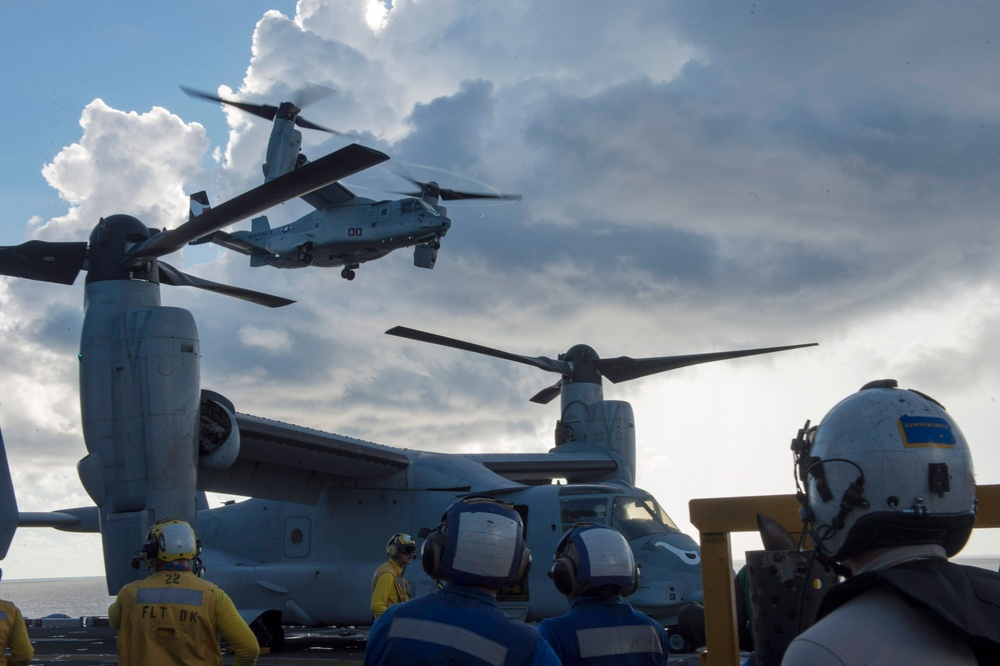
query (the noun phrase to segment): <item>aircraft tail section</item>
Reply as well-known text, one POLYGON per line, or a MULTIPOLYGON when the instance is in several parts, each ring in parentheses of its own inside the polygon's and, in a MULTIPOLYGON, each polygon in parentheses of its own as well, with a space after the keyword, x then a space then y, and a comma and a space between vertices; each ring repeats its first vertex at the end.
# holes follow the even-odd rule
POLYGON ((0 432, 0 559, 5 559, 19 521, 18 510, 9 465, 3 440, 0 432))
POLYGON ((17 528, 22 527, 47 527, 69 532, 80 532, 95 533, 99 532, 99 509, 95 506, 74 508, 51 512, 19 512, 13 487, 9 464, 2 435, 0 432, 0 560, 5 559, 17 528))
MULTIPOLYGON (((250 253, 250 263, 251 267, 256 267, 265 266, 273 263, 274 257, 272 253, 261 250, 250 253)), ((271 230, 267 216, 262 215, 251 220, 251 236, 257 234, 269 232, 271 230)))
POLYGON ((251 233, 254 234, 270 231, 269 219, 264 215, 251 219, 251 233))

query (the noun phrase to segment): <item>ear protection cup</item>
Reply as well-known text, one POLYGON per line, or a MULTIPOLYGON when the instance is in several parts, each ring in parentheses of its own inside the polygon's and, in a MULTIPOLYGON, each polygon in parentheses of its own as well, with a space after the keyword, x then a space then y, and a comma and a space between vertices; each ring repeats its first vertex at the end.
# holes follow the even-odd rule
POLYGON ((566 557, 558 557, 553 563, 549 571, 549 575, 558 591, 565 596, 573 595, 575 578, 575 567, 572 561, 566 557))
POLYGON ((158 547, 157 543, 154 541, 148 541, 141 547, 141 555, 144 563, 147 567, 151 567, 155 565, 157 559, 158 547))
POLYGON ((639 578, 640 574, 637 564, 633 569, 632 585, 626 589, 624 587, 620 593, 620 596, 627 597, 634 593, 638 589, 639 583, 639 578))
POLYGON ((525 543, 522 548, 521 556, 518 562, 516 576, 505 589, 506 590, 517 588, 523 583, 526 578, 531 566, 532 558, 530 550, 525 543))
POLYGON ((523 546, 521 556, 518 567, 517 579, 513 585, 520 585, 526 578, 531 566, 532 560, 532 554, 526 543, 523 546))
POLYGON ((441 561, 444 548, 447 538, 444 532, 444 525, 442 522, 430 532, 426 537, 421 549, 421 561, 422 567, 426 574, 435 580, 441 579, 442 575, 440 568, 441 561))
POLYGON ((391 558, 397 554, 398 550, 396 545, 399 538, 403 536, 402 533, 397 533, 392 536, 387 544, 386 549, 387 556, 391 558))

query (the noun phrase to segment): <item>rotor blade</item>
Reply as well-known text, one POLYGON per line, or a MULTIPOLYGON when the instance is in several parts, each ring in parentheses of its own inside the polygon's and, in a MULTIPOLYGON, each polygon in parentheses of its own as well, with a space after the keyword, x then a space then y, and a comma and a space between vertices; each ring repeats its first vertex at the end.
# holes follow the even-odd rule
POLYGON ((339 94, 339 90, 323 85, 311 83, 307 83, 303 88, 299 90, 293 95, 292 102, 301 109, 303 109, 316 103, 333 95, 339 94))
POLYGON ((87 242, 49 242, 38 240, 32 240, 16 246, 0 247, 0 274, 40 281, 71 285, 85 265, 87 256, 87 242))
MULTIPOLYGON (((510 193, 483 193, 463 192, 445 188, 439 188, 438 194, 441 200, 447 201, 464 200, 472 200, 483 199, 505 201, 522 201, 522 195, 510 193)), ((414 197, 420 197, 424 196, 423 190, 414 192, 409 191, 392 191, 393 194, 414 197)), ((413 181, 413 184, 422 188, 427 183, 422 183, 418 181, 413 181)))
POLYGON ((712 353, 639 359, 635 359, 625 356, 614 358, 597 360, 596 365, 604 377, 615 383, 631 380, 662 372, 698 364, 814 346, 819 343, 808 343, 797 345, 712 353))
POLYGON ((560 395, 562 382, 561 380, 554 385, 543 389, 530 399, 530 401, 539 404, 547 404, 560 395))
POLYGON ((497 193, 493 194, 487 193, 481 193, 463 192, 445 188, 440 188, 440 198, 445 201, 479 199, 486 199, 506 201, 521 201, 523 197, 519 194, 503 193, 497 193))
POLYGON ((389 159, 388 155, 358 144, 351 144, 333 153, 277 178, 206 211, 176 229, 159 234, 136 246, 123 260, 122 266, 138 267, 151 258, 156 258, 180 249, 190 241, 200 238, 240 220, 247 218, 283 202, 296 198, 389 159))
POLYGON ((307 129, 313 129, 333 134, 337 136, 354 140, 359 140, 363 137, 331 129, 317 124, 307 120, 301 116, 297 116, 294 122, 298 126, 307 129))
POLYGON ((481 354, 528 365, 548 371, 566 375, 571 374, 572 370, 567 362, 553 360, 546 357, 531 357, 514 354, 491 348, 413 329, 400 326, 396 326, 386 331, 386 334, 444 346, 481 354))
POLYGON ((213 101, 232 106, 262 118, 269 120, 273 120, 277 113, 278 107, 271 105, 246 103, 233 100, 227 100, 206 92, 200 91, 181 85, 180 88, 190 97, 213 101))
POLYGON ((296 301, 264 293, 214 282, 193 276, 185 273, 164 262, 158 262, 161 283, 173 286, 189 286, 237 298, 264 306, 273 308, 280 307, 294 303, 296 301))
MULTIPOLYGON (((217 102, 237 108, 256 116, 273 121, 283 107, 265 104, 254 104, 224 99, 206 92, 200 91, 181 85, 181 89, 191 97, 217 102)), ((299 107, 312 103, 327 95, 332 94, 336 91, 320 86, 311 86, 308 90, 315 88, 326 93, 314 93, 310 95, 307 91, 302 91, 301 96, 309 99, 302 103, 295 103, 294 114, 294 123, 301 128, 319 130, 346 138, 355 139, 359 137, 322 126, 307 120, 298 115, 299 107)))
MULTIPOLYGON (((441 200, 448 201, 475 199, 487 199, 505 201, 520 201, 523 197, 519 194, 500 193, 494 190, 490 192, 473 192, 442 188, 435 182, 427 182, 421 181, 414 177, 406 167, 399 163, 391 162, 384 166, 396 175, 420 189, 416 192, 409 192, 397 191, 392 193, 406 196, 419 197, 424 196, 427 186, 433 184, 441 200)), ((421 166, 422 169, 432 169, 452 178, 457 177, 481 184, 485 190, 493 190, 488 184, 478 182, 473 179, 432 167, 421 166)))

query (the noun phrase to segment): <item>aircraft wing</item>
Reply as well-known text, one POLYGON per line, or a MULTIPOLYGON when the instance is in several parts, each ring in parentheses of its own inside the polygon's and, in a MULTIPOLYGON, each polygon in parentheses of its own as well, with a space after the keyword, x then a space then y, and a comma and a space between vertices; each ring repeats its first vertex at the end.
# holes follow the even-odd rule
POLYGON ((564 479, 578 483, 599 478, 606 478, 619 470, 619 464, 606 454, 600 453, 558 453, 488 454, 464 454, 464 457, 480 463, 497 474, 515 482, 530 484, 557 479, 564 479))
POLYGON ((300 198, 308 203, 318 210, 322 210, 329 207, 348 203, 352 201, 356 198, 352 192, 339 183, 335 182, 301 196, 300 198))
POLYGON ((386 476, 406 470, 411 465, 411 455, 404 450, 348 437, 244 414, 236 414, 240 440, 240 451, 236 462, 226 470, 199 469, 199 490, 303 503, 315 503, 322 488, 332 483, 341 485, 359 480, 386 476))
POLYGON ((211 242, 231 250, 247 255, 254 256, 273 257, 273 254, 259 247, 252 244, 241 238, 224 231, 219 230, 192 243, 193 244, 199 244, 207 242, 211 242))

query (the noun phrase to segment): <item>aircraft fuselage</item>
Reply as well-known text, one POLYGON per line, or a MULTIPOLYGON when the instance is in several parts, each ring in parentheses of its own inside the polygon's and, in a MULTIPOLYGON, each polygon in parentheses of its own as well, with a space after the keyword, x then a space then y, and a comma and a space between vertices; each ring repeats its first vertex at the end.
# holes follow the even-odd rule
MULTIPOLYGON (((255 499, 199 512, 199 530, 205 549, 206 578, 226 589, 243 613, 252 616, 278 608, 283 623, 311 625, 363 625, 370 621, 371 576, 385 557, 385 543, 395 531, 416 534, 421 527, 435 527, 449 503, 464 493, 423 489, 396 490, 351 488, 325 490, 317 505, 303 505, 255 499)), ((547 575, 555 547, 564 530, 579 522, 600 522, 614 526, 628 536, 640 569, 640 586, 630 600, 637 607, 668 625, 674 624, 681 605, 701 599, 700 553, 694 541, 671 525, 665 525, 634 507, 655 501, 646 492, 617 482, 582 486, 517 486, 489 493, 513 504, 525 519, 527 543, 532 552, 533 564, 522 594, 501 594, 500 603, 530 621, 561 614, 569 607, 566 598, 557 591, 547 575)), ((422 570, 419 554, 405 572, 415 596, 433 591, 437 586, 422 570)))
POLYGON ((273 254, 271 258, 260 262, 279 268, 302 268, 308 266, 330 267, 355 265, 379 258, 397 249, 438 241, 450 230, 451 222, 444 207, 434 208, 416 197, 401 200, 377 201, 357 199, 352 203, 330 207, 312 212, 294 222, 278 227, 263 230, 237 231, 232 235, 273 254))

